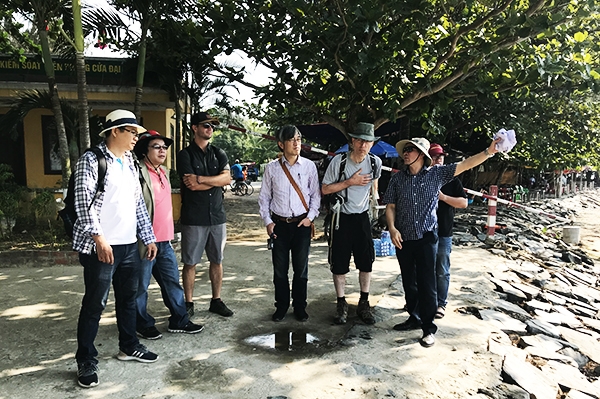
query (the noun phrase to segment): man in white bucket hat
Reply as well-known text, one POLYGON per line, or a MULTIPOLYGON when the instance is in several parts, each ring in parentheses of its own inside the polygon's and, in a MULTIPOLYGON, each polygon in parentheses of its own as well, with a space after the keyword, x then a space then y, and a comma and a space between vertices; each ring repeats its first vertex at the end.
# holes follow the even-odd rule
POLYGON ((387 204, 386 217, 392 241, 397 248, 396 255, 400 265, 406 300, 406 308, 410 316, 405 322, 395 325, 394 330, 404 331, 421 328, 424 334, 419 341, 422 346, 427 347, 434 345, 437 328, 433 321, 437 310, 436 253, 438 244, 436 211, 438 206, 438 197, 441 187, 463 172, 479 165, 497 152, 496 145, 501 139, 494 140, 485 150, 458 163, 430 167, 433 158, 429 155, 430 143, 426 138, 413 138, 399 141, 396 145, 397 152, 404 160, 405 169, 392 176, 383 200, 387 204))
POLYGON ((83 269, 85 291, 77 325, 77 350, 76 354, 78 383, 81 387, 88 388, 98 385, 98 352, 94 344, 103 310, 105 309, 111 283, 114 287, 119 346, 120 351, 116 358, 125 361, 133 360, 148 363, 156 361, 159 357, 140 343, 136 335, 136 299, 141 267, 142 267, 137 244, 138 237, 147 247, 147 260, 153 260, 157 253, 156 240, 141 191, 138 172, 131 152, 138 140, 138 134, 147 131, 137 121, 133 113, 125 110, 117 110, 108 114, 100 136, 106 138, 98 147, 102 154, 86 151, 78 161, 75 173, 74 203, 77 216, 73 232, 73 249, 79 252, 79 259, 83 269), (106 163, 106 174, 104 180, 104 190, 99 190, 98 174, 100 162, 106 163))

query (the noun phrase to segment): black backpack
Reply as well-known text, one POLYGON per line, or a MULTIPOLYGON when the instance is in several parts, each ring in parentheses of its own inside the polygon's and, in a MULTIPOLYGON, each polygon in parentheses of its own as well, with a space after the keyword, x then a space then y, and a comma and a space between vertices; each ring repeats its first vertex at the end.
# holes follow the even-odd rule
MULTIPOLYGON (((73 173, 70 177, 68 184, 68 189, 66 197, 64 199, 65 208, 59 211, 58 215, 63 221, 66 235, 71 238, 73 238, 73 233, 74 225, 77 219, 77 215, 74 204, 75 195, 74 191, 75 187, 75 174, 73 173)), ((98 182, 95 194, 88 209, 89 210, 101 192, 105 190, 104 182, 107 170, 107 161, 101 149, 97 147, 93 147, 86 150, 86 152, 92 152, 96 155, 98 162, 98 182)))

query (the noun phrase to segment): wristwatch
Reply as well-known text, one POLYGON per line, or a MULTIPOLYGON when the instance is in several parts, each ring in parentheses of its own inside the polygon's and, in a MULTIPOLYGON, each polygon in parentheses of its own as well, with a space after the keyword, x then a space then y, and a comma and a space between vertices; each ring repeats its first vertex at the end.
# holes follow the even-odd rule
POLYGON ((494 156, 494 154, 490 154, 487 147, 486 149, 485 147, 484 154, 489 158, 493 156, 494 156))

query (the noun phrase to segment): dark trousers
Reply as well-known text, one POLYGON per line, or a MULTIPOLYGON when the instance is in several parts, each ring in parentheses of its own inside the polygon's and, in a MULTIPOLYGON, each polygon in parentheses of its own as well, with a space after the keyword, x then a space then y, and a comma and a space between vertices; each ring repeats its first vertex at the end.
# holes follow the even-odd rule
POLYGON ((397 249, 396 254, 401 270, 403 286, 405 293, 407 309, 410 315, 420 319, 422 323, 422 329, 424 334, 435 334, 437 327, 433 322, 437 307, 436 253, 437 254, 438 237, 436 232, 426 232, 422 239, 402 242, 402 249, 397 249))
POLYGON ((288 273, 291 253, 293 276, 291 294, 293 301, 292 306, 296 309, 304 309, 307 305, 308 258, 309 254, 311 237, 311 228, 303 226, 297 228, 298 222, 288 223, 281 221, 276 221, 274 231, 276 238, 273 242, 272 259, 274 271, 275 307, 288 310, 290 303, 290 289, 288 277, 288 273))
POLYGON ((78 364, 88 361, 96 362, 98 353, 94 345, 98 330, 100 317, 106 305, 111 283, 114 289, 117 324, 119 335, 119 348, 128 351, 133 349, 139 342, 136 333, 136 299, 141 267, 137 244, 133 243, 125 245, 113 245, 114 264, 110 265, 99 261, 96 252, 90 255, 79 253, 79 259, 84 269, 84 281, 85 291, 79 316, 77 330, 77 336, 78 346, 76 354, 76 360, 78 364))

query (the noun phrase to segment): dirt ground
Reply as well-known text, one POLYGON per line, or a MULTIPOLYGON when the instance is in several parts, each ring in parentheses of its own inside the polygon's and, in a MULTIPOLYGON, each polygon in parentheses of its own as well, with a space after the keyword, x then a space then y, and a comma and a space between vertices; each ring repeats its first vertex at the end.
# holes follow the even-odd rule
MULTIPOLYGON (((484 307, 497 296, 485 275, 489 271, 505 269, 511 261, 475 247, 455 247, 452 256, 452 276, 449 307, 446 317, 440 321, 436 344, 429 349, 419 346, 420 331, 396 332, 390 327, 406 318, 397 261, 393 256, 376 258, 370 299, 377 321, 373 327, 362 324, 354 315, 358 294, 358 274, 353 270, 348 276, 347 294, 351 306, 349 323, 343 326, 334 325, 335 295, 327 262, 327 244, 316 240, 311 249, 308 290, 310 319, 306 323, 296 322, 291 311, 282 323, 270 321, 273 310, 272 268, 264 230, 258 214, 257 191, 253 196, 241 198, 227 194, 228 230, 230 240, 225 251, 223 299, 235 313, 230 319, 207 312, 210 295, 206 264, 199 265, 195 292, 196 314, 194 321, 205 325, 205 331, 196 335, 166 333, 168 312, 162 303, 158 284, 151 282, 149 308, 164 336, 159 340, 142 342, 161 356, 156 363, 121 362, 114 357, 118 353, 114 300, 111 293, 96 342, 100 355, 100 385, 91 389, 79 388, 75 376, 76 322, 83 290, 81 267, 76 265, 30 268, 0 267, 0 398, 278 398, 350 398, 490 398, 477 391, 500 384, 501 358, 487 351, 488 338, 496 331, 494 326, 460 311, 470 306, 484 307)), ((579 216, 583 241, 597 260, 600 253, 600 239, 597 227, 597 209, 583 209, 579 216)))

